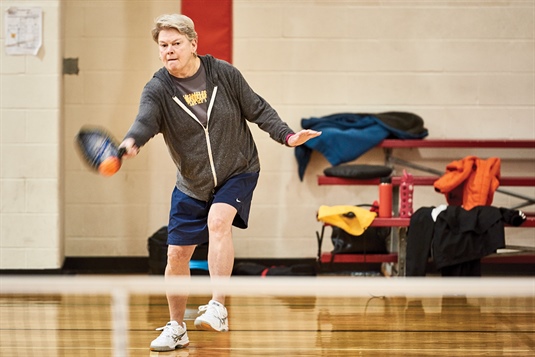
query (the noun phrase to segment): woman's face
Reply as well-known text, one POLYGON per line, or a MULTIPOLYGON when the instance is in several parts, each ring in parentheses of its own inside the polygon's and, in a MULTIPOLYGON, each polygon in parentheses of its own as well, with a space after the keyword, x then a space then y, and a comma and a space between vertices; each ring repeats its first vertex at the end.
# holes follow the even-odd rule
POLYGON ((194 54, 197 48, 197 40, 189 41, 186 36, 181 34, 175 29, 164 29, 159 32, 158 41, 160 58, 168 72, 176 77, 183 78, 193 75, 192 70, 195 64, 195 58, 194 54))

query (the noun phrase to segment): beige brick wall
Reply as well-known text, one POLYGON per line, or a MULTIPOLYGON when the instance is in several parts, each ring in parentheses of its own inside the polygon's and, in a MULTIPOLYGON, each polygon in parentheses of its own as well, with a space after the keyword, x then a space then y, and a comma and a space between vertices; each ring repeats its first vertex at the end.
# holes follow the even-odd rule
MULTIPOLYGON (((255 90, 270 102, 296 131, 302 118, 344 112, 411 111, 423 117, 432 138, 535 138, 535 34, 534 1, 407 1, 234 0, 234 62, 255 90)), ((167 223, 170 195, 176 174, 160 136, 151 141, 136 159, 127 161, 120 172, 112 178, 104 178, 87 171, 73 149, 73 137, 82 124, 104 125, 120 138, 134 119, 142 87, 161 65, 149 32, 154 18, 163 12, 179 12, 180 1, 94 1, 45 1, 63 6, 64 31, 60 34, 52 27, 59 10, 47 15, 46 57, 23 59, 32 66, 2 55, 1 181, 2 256, 17 241, 21 254, 28 256, 37 250, 18 239, 38 231, 53 231, 53 239, 64 241, 66 256, 146 256, 146 237, 167 223), (64 91, 61 98, 47 98, 61 91, 61 84, 42 62, 59 61, 61 57, 79 58, 80 74, 63 76, 64 91), (25 222, 24 232, 13 232, 15 215, 25 222), (64 39, 63 53, 58 54, 60 39, 64 39), (33 102, 27 101, 27 90, 32 94, 33 102), (61 108, 51 105, 63 99, 61 108), (10 89, 26 88, 24 94, 10 89), (55 133, 43 139, 41 133, 55 133), (39 117, 28 114, 40 110, 39 117), (28 209, 43 210, 37 214, 28 209)), ((252 127, 261 157, 262 173, 253 203, 249 230, 234 230, 237 257, 313 257, 316 253, 315 232, 319 227, 314 215, 320 204, 370 203, 378 196, 374 187, 317 187, 315 177, 330 165, 321 155, 314 155, 303 183, 298 180, 293 150, 280 146, 257 128, 252 127)), ((463 150, 409 150, 401 156, 441 169, 452 159, 467 155, 463 150)), ((474 153, 481 156, 502 155, 509 158, 503 167, 513 174, 534 174, 533 153, 507 153, 484 150, 474 153)), ((427 188, 418 193, 417 205, 437 205, 445 200, 427 188)), ((358 159, 357 163, 382 162, 381 150, 373 150, 358 159)), ((515 229, 511 239, 533 240, 533 233, 515 229)), ((516 203, 507 197, 496 197, 496 205, 516 203)), ((12 254, 0 262, 0 268, 11 266, 12 254)), ((534 188, 516 190, 535 196, 534 188)), ((48 245, 53 252, 58 242, 48 245)))
POLYGON ((0 269, 53 269, 61 267, 64 258, 63 243, 62 190, 63 181, 61 145, 62 117, 61 102, 61 64, 60 1, 8 1, 1 2, 0 39, 1 50, 0 59, 0 233, 0 269), (10 6, 29 7, 41 7, 43 12, 43 45, 36 56, 30 55, 7 56, 4 49, 5 39, 4 27, 5 12, 10 6))

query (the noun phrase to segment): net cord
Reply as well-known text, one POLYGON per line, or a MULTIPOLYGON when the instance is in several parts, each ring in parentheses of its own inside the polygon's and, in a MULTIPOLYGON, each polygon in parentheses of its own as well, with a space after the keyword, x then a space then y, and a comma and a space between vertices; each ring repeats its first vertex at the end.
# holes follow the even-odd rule
POLYGON ((535 277, 475 278, 470 277, 454 278, 426 277, 422 278, 346 277, 233 277, 225 279, 213 279, 203 276, 194 276, 190 278, 166 278, 159 276, 24 276, 0 276, 0 294, 53 294, 57 293, 72 294, 111 294, 118 291, 124 291, 127 295, 136 294, 161 294, 166 292, 201 295, 209 295, 214 289, 229 296, 297 296, 342 297, 390 296, 437 297, 448 295, 460 295, 485 297, 520 296, 535 297, 535 277))

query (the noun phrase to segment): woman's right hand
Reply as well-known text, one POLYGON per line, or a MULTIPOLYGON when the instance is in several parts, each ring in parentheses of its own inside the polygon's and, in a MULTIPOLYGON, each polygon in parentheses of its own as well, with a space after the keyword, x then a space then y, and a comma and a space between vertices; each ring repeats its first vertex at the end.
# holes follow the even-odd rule
POLYGON ((119 149, 124 147, 125 151, 125 154, 121 157, 126 158, 131 158, 135 157, 138 153, 139 152, 139 148, 135 145, 135 140, 132 138, 127 138, 119 145, 119 149))

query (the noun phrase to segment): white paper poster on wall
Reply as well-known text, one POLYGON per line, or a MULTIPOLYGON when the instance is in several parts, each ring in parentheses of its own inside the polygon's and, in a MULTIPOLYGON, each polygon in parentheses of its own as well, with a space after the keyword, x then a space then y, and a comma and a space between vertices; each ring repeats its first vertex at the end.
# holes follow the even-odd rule
POLYGON ((7 55, 37 55, 42 43, 42 9, 37 7, 9 7, 5 13, 5 50, 7 55))

